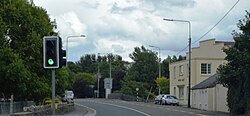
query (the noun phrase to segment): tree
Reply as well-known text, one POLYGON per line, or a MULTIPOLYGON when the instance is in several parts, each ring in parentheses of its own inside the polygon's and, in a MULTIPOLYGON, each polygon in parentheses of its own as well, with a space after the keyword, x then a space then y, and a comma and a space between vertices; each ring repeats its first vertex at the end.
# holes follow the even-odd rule
POLYGON ((94 85, 96 81, 96 77, 95 79, 91 74, 87 73, 77 73, 74 78, 75 78, 73 85, 73 90, 75 94, 76 97, 82 98, 89 97, 93 97, 94 93, 93 92, 93 87, 92 89, 91 85, 94 85))
POLYGON ((131 54, 130 53, 130 58, 134 61, 132 66, 129 70, 127 75, 124 78, 122 82, 122 92, 131 95, 133 95, 136 86, 137 86, 141 87, 139 88, 142 92, 143 93, 139 95, 145 98, 146 95, 147 97, 147 92, 145 91, 149 91, 151 85, 152 87, 155 83, 154 81, 158 74, 158 66, 157 55, 151 51, 149 51, 144 47, 142 46, 141 48, 137 47, 134 48, 134 52, 131 54), (137 85, 130 85, 133 84, 139 84, 137 85))
POLYGON ((164 59, 161 66, 162 66, 162 76, 169 78, 169 62, 170 64, 172 60, 170 56, 169 56, 165 59, 164 59))
POLYGON ((178 60, 179 61, 185 60, 187 58, 185 56, 179 55, 178 60))
MULTIPOLYGON (((127 70, 125 66, 124 65, 125 62, 123 61, 121 56, 112 54, 102 54, 98 56, 97 56, 94 54, 86 54, 80 58, 80 60, 75 63, 71 62, 68 63, 68 66, 70 70, 70 75, 74 75, 75 74, 84 72, 93 74, 96 78, 97 76, 98 62, 99 64, 99 68, 101 76, 100 81, 100 97, 104 97, 105 96, 104 92, 105 92, 103 88, 104 84, 103 85, 104 78, 109 78, 110 74, 110 60, 111 62, 111 68, 112 66, 111 73, 111 78, 113 78, 113 91, 120 91, 121 87, 121 81, 126 74, 127 70)), ((93 85, 95 85, 94 89, 96 90, 97 88, 97 82, 93 85)))
POLYGON ((225 65, 221 65, 218 69, 218 72, 220 76, 219 78, 219 82, 224 86, 228 88, 227 99, 228 104, 230 112, 234 114, 242 114, 246 113, 250 114, 250 61, 250 38, 249 40, 250 34, 250 14, 248 11, 245 19, 239 21, 238 26, 238 28, 242 31, 238 32, 233 31, 235 32, 233 34, 235 42, 234 46, 224 50, 224 51, 227 55, 225 59, 229 62, 225 65))
POLYGON ((162 92, 163 93, 168 94, 169 92, 169 79, 168 79, 165 77, 160 77, 162 78, 157 78, 155 81, 158 87, 158 89, 159 87, 162 92))
POLYGON ((0 73, 1 71, 0 78, 1 82, 7 86, 1 86, 0 93, 7 94, 4 96, 10 97, 10 94, 13 93, 16 100, 27 99, 33 99, 38 100, 49 95, 51 90, 48 88, 51 86, 50 81, 51 80, 49 71, 43 69, 42 62, 42 47, 43 43, 42 38, 52 32, 52 26, 49 17, 44 9, 34 6, 30 4, 25 0, 1 0, 0 5, 0 48, 1 54, 0 73), (8 86, 12 85, 12 88, 8 86), (13 85, 18 85, 14 87, 13 85))
POLYGON ((81 57, 80 59, 81 60, 75 63, 79 66, 77 67, 80 67, 79 72, 85 72, 92 73, 96 72, 97 64, 95 57, 96 57, 95 54, 89 55, 91 54, 86 54, 86 55, 81 57))
POLYGON ((73 79, 71 77, 70 79, 69 73, 66 67, 64 67, 62 68, 58 70, 57 69, 56 82, 56 92, 58 95, 62 95, 65 91, 66 90, 72 89, 71 88, 71 87, 73 83, 73 79))
POLYGON ((174 62, 178 61, 177 57, 174 55, 172 59, 172 62, 174 62))

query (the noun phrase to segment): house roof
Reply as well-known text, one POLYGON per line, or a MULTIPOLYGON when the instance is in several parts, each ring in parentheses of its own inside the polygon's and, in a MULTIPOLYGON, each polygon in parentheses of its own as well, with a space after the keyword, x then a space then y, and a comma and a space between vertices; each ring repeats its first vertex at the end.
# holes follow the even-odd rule
POLYGON ((193 87, 192 86, 192 90, 198 89, 202 89, 215 87, 216 83, 217 85, 217 80, 218 74, 214 74, 214 75, 203 81, 193 87))

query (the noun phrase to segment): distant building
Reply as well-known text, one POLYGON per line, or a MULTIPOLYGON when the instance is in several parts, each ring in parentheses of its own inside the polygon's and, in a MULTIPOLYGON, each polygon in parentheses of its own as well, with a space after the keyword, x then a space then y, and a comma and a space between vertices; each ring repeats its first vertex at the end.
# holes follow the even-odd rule
POLYGON ((229 112, 229 108, 228 108, 226 99, 227 97, 227 91, 228 89, 217 83, 218 74, 216 74, 212 76, 198 84, 193 87, 192 88, 192 107, 195 108, 210 111, 216 111, 225 112, 229 112))
MULTIPOLYGON (((231 42, 215 41, 215 39, 210 39, 208 40, 200 41, 199 43, 199 47, 192 48, 191 53, 191 88, 194 86, 207 79, 216 73, 218 66, 227 62, 223 59, 227 56, 226 55, 223 51, 223 48, 227 48, 233 45, 235 43, 231 42)), ((186 60, 176 62, 172 63, 169 64, 170 78, 170 94, 174 95, 178 97, 180 101, 180 104, 187 105, 188 101, 188 59, 189 54, 187 52, 186 59, 186 60)), ((191 105, 193 105, 192 102, 192 92, 191 95, 191 105)))

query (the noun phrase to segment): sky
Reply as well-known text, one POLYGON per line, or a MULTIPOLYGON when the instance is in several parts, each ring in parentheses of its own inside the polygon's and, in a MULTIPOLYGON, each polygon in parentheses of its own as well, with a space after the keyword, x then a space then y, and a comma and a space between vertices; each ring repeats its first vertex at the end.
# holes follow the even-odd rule
POLYGON ((234 30, 238 31, 237 24, 239 20, 244 19, 246 14, 245 10, 250 11, 250 0, 240 0, 237 4, 231 11, 215 28, 202 38, 201 37, 219 21, 238 0, 33 0, 34 4, 43 8, 46 10, 52 20, 56 19, 57 27, 56 31, 63 39, 63 45, 66 50, 66 41, 68 37, 68 61, 79 61, 80 57, 87 54, 108 53, 116 54, 122 56, 123 60, 132 61, 128 56, 134 51, 134 47, 139 47, 143 46, 158 53, 158 48, 149 47, 149 45, 157 47, 161 49, 160 53, 161 59, 165 59, 169 55, 186 55, 188 49, 183 50, 188 44, 188 23, 163 21, 163 18, 186 20, 191 22, 191 33, 192 47, 198 46, 200 42, 192 43, 195 41, 200 41, 214 38, 218 41, 233 41, 232 31, 234 30), (86 35, 86 37, 69 37, 72 36, 79 36, 81 35, 86 35))

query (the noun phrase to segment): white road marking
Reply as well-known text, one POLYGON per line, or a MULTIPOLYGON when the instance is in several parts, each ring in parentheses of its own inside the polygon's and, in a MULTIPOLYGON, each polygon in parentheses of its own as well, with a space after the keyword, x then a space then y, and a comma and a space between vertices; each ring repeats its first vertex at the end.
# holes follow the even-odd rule
MULTIPOLYGON (((197 114, 193 112, 184 111, 184 110, 171 109, 163 107, 159 107, 152 105, 145 105, 131 102, 121 101, 116 101, 117 103, 122 102, 128 104, 136 105, 146 107, 150 107, 154 108, 165 109, 171 111, 180 112, 194 115, 201 116, 207 116, 209 115, 197 114)), ((145 113, 138 110, 123 106, 112 104, 106 102, 102 102, 89 100, 87 101, 92 102, 99 103, 103 104, 112 105, 114 106, 123 108, 135 111, 144 115, 149 116, 151 115, 145 113)))
POLYGON ((184 113, 188 113, 186 111, 180 110, 180 112, 184 113))
POLYGON ((197 114, 195 115, 202 116, 207 116, 209 115, 197 114))
POLYGON ((146 116, 152 116, 144 112, 131 108, 127 107, 114 104, 106 103, 102 102, 98 102, 98 103, 103 104, 110 105, 122 108, 130 110, 137 112, 146 116))
POLYGON ((92 110, 94 114, 92 115, 95 116, 96 114, 96 110, 92 108, 79 104, 75 103, 75 105, 87 108, 87 109, 92 110))

